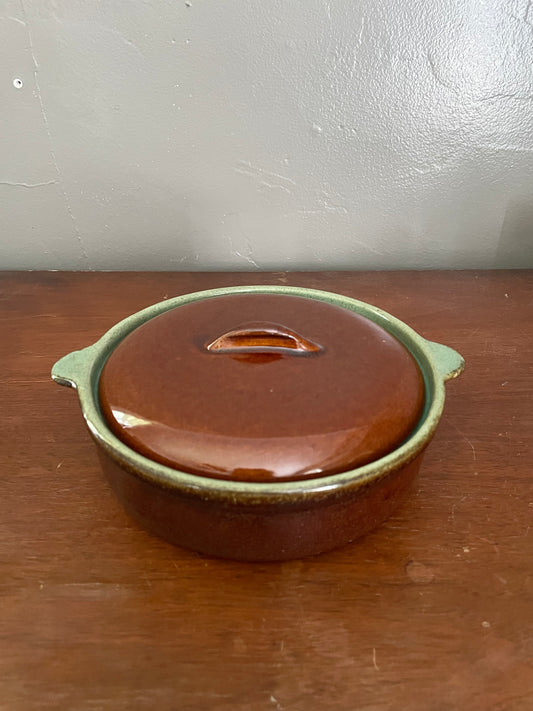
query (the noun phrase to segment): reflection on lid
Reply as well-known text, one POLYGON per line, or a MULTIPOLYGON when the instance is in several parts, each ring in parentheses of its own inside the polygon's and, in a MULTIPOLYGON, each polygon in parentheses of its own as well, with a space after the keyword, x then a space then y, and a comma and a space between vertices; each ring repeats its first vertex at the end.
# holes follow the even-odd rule
POLYGON ((130 413, 127 413, 117 409, 113 409, 112 412, 118 424, 125 428, 139 427, 144 426, 151 425, 154 423, 149 420, 143 418, 130 413))

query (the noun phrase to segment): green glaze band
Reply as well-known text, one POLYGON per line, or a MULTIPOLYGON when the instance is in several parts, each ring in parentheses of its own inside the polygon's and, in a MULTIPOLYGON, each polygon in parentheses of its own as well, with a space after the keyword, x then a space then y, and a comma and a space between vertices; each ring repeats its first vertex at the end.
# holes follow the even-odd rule
POLYGON ((425 340, 406 324, 374 306, 334 293, 297 287, 279 286, 244 286, 196 292, 157 303, 125 319, 112 328, 94 345, 64 356, 52 368, 52 378, 60 384, 73 387, 77 390, 84 417, 91 433, 97 442, 112 459, 136 475, 158 485, 205 499, 263 505, 274 503, 278 506, 287 500, 293 505, 299 502, 309 504, 311 500, 321 501, 334 496, 337 490, 357 489, 376 479, 384 476, 413 460, 431 440, 443 410, 445 395, 444 382, 459 375, 464 370, 464 360, 458 353, 446 346, 425 340), (358 313, 380 325, 404 344, 416 359, 424 378, 426 393, 425 409, 417 429, 399 448, 376 461, 356 469, 329 476, 298 481, 263 483, 213 479, 179 471, 150 460, 128 447, 109 430, 102 416, 98 402, 98 382, 103 365, 110 354, 124 338, 136 328, 159 314, 193 301, 225 295, 247 293, 278 294, 292 295, 324 301, 358 313))

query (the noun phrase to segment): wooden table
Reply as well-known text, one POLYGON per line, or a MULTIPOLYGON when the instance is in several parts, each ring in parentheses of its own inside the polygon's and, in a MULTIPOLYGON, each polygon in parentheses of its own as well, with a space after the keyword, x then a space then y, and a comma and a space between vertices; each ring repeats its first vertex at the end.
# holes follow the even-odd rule
POLYGON ((495 272, 287 273, 5 273, 0 276, 1 360, 0 539, 0 710, 221 711, 407 710, 420 711, 532 711, 533 700, 533 271, 495 272), (447 384, 446 410, 409 500, 385 525, 353 545, 319 557, 280 564, 245 564, 209 559, 171 546, 136 527, 121 509, 100 472, 96 454, 82 420, 75 392, 59 388, 49 379, 50 367, 58 357, 93 342, 119 319, 164 298, 206 288, 244 283, 279 283, 331 290, 374 303, 404 320, 428 338, 451 345, 464 355, 468 366, 462 377, 447 384))

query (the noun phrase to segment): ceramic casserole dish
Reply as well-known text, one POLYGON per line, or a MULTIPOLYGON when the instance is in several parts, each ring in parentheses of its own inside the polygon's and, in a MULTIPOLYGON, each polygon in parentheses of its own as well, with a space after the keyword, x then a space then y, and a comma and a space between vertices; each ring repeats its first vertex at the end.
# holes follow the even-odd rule
POLYGON ((447 346, 427 341, 401 321, 371 305, 338 294, 302 288, 279 286, 252 286, 217 289, 184 295, 150 306, 115 325, 95 344, 65 356, 53 366, 52 379, 77 390, 83 415, 112 488, 131 516, 147 529, 179 545, 208 555, 243 560, 283 560, 316 554, 346 544, 383 522, 403 498, 420 466, 423 451, 432 438, 444 406, 445 381, 460 374, 465 366, 460 355, 447 346))

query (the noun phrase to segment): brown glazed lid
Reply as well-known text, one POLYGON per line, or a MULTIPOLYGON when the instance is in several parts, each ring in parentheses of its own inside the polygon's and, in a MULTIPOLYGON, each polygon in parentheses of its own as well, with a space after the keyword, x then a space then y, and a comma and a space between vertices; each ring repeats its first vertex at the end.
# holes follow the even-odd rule
POLYGON ((212 297, 187 303, 151 319, 130 333, 109 356, 100 377, 99 396, 103 414, 112 431, 128 446, 150 459, 180 470, 208 477, 248 481, 298 480, 337 473, 372 462, 397 448, 416 427, 424 406, 424 386, 421 372, 409 351, 381 326, 354 312, 326 302, 292 295, 247 293, 212 297))

